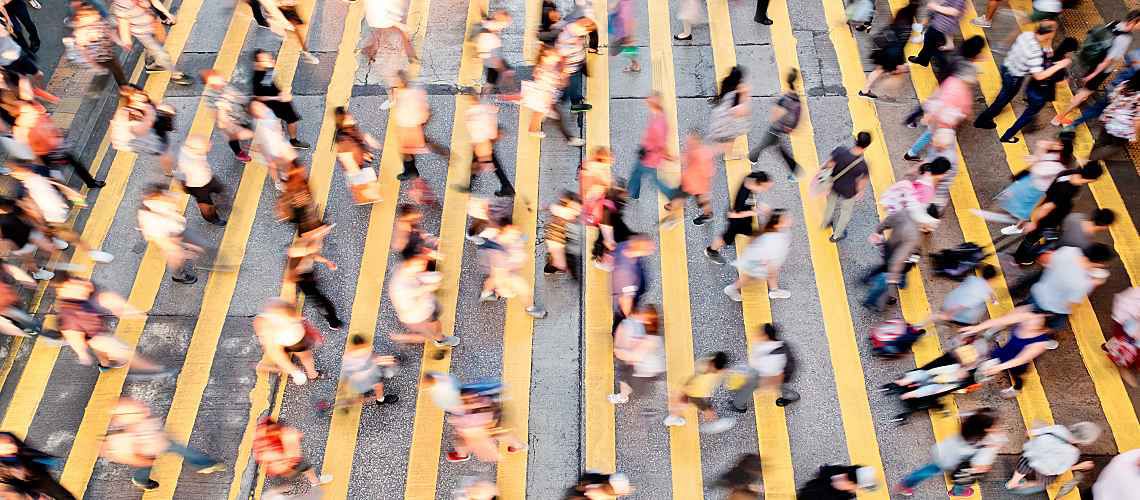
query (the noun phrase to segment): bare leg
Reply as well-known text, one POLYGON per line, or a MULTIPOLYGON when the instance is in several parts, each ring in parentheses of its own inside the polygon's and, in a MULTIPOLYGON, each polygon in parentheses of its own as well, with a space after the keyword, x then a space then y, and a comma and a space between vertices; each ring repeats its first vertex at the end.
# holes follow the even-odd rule
POLYGON ((311 380, 316 379, 319 375, 315 368, 315 362, 311 351, 303 351, 294 353, 293 353, 300 362, 304 370, 307 377, 311 380))
POLYGON ((870 94, 873 87, 876 82, 881 78, 885 71, 880 67, 877 66, 869 75, 867 78, 865 85, 862 90, 862 94, 870 94))

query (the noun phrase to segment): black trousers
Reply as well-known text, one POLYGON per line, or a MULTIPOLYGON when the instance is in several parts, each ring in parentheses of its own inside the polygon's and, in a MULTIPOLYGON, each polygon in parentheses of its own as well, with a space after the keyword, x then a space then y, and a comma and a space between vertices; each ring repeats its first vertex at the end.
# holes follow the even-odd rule
MULTIPOLYGON (((491 161, 493 166, 492 170, 500 186, 499 191, 506 195, 512 195, 515 191, 510 180, 505 174, 499 161, 496 154, 492 150, 491 161)), ((471 174, 468 187, 472 185, 478 173, 478 165, 479 161, 477 157, 473 155, 471 170, 471 174)))
POLYGON ((946 43, 946 36, 942 33, 932 27, 928 26, 924 35, 924 42, 921 50, 916 56, 916 63, 925 66, 930 64, 931 59, 935 60, 939 67, 945 68, 947 63, 946 57, 940 48, 946 43))
POLYGON ((251 9, 253 18, 258 25, 264 27, 268 27, 269 23, 264 16, 259 0, 246 0, 249 5, 251 9))
POLYGON ((42 495, 55 500, 75 500, 74 496, 48 473, 45 472, 41 474, 37 474, 22 482, 25 488, 20 488, 26 493, 42 495))
POLYGON ((760 21, 768 18, 767 13, 768 8, 769 4, 769 0, 757 0, 757 5, 754 17, 754 22, 760 22, 760 21))
POLYGON ((308 299, 313 301, 319 312, 323 315, 330 326, 334 328, 339 328, 343 323, 339 318, 336 312, 335 306, 331 301, 319 288, 314 272, 310 271, 311 272, 299 274, 296 284, 299 291, 303 293, 308 299))
POLYGON ((33 53, 37 51, 40 45, 40 40, 37 28, 34 22, 30 17, 25 0, 13 0, 4 7, 13 22, 12 29, 14 33, 14 38, 21 47, 33 53), (28 38, 25 39, 25 31, 28 38))
POLYGON ((58 149, 49 153, 43 158, 43 162, 52 168, 59 169, 66 165, 71 167, 88 188, 93 188, 97 187, 97 181, 88 169, 69 151, 62 149, 58 149))

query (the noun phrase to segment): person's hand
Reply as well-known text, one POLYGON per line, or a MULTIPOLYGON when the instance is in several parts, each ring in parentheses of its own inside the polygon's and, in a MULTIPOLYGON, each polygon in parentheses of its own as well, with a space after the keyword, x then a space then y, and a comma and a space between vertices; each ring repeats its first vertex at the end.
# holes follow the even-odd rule
POLYGON ((884 240, 881 234, 877 233, 871 233, 868 238, 868 242, 874 245, 882 244, 884 240))
POLYGON ((327 264, 327 268, 331 271, 335 271, 339 268, 335 262, 329 261, 327 264))
POLYGON ((983 374, 987 376, 994 376, 1000 373, 1003 369, 1000 364, 996 364, 991 366, 985 367, 983 370, 983 374))

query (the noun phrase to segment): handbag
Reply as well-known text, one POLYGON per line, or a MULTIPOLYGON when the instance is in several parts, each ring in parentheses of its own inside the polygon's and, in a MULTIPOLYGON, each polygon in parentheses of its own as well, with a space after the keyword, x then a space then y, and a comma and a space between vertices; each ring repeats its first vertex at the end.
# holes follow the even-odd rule
POLYGON ((864 156, 860 155, 837 174, 833 176, 834 167, 826 168, 821 168, 816 174, 809 187, 810 193, 814 196, 819 196, 830 192, 833 186, 835 179, 841 178, 849 172, 855 166, 864 160, 864 156))

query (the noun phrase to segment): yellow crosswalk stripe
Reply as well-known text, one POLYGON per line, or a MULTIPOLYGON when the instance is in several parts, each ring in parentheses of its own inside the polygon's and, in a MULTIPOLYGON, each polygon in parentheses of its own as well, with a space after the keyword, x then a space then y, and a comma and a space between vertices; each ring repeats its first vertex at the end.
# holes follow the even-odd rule
MULTIPOLYGON (((804 169, 804 179, 800 183, 800 194, 804 210, 805 223, 830 353, 848 452, 852 462, 873 467, 881 476, 883 469, 876 433, 872 421, 859 351, 855 343, 855 335, 836 246, 827 241, 827 232, 818 228, 822 209, 808 194, 808 180, 818 169, 818 159, 807 100, 800 88, 803 105, 801 123, 790 136, 795 159, 804 169)), ((793 36, 786 1, 778 0, 769 5, 769 17, 775 22, 772 26, 772 44, 780 74, 785 74, 792 68, 799 68, 796 46, 797 42, 793 36)), ((887 500, 890 496, 884 487, 872 492, 865 492, 860 498, 887 500)))
MULTIPOLYGON (((411 500, 431 500, 436 498, 439 456, 442 441, 443 413, 423 391, 417 391, 414 424, 409 454, 404 498, 411 500)), ((440 321, 445 335, 453 336, 464 245, 464 232, 467 215, 466 210, 469 194, 446 188, 442 212, 438 249, 443 258, 438 264, 442 276, 439 299, 442 307, 440 321)), ((471 149, 466 128, 462 126, 453 126, 452 131, 449 165, 447 175, 446 186, 463 185, 470 179, 471 149)), ((481 68, 471 43, 464 43, 458 77, 459 85, 471 85, 479 81, 481 68)), ((442 360, 433 359, 430 346, 426 346, 422 357, 420 376, 429 371, 449 372, 452 350, 445 350, 442 360)), ((471 0, 467 10, 465 39, 469 38, 471 28, 488 8, 487 0, 471 0)), ((463 123, 465 114, 470 105, 470 100, 457 95, 452 124, 463 123)))
MULTIPOLYGON (((396 207, 399 201, 400 183, 395 177, 403 169, 395 124, 390 120, 385 135, 379 173, 381 202, 371 205, 367 234, 365 238, 346 341, 355 335, 360 335, 374 345, 379 310, 393 232, 396 207)), ((362 409, 360 405, 352 405, 345 412, 334 410, 331 418, 322 467, 323 473, 332 476, 332 482, 323 486, 323 493, 331 498, 348 498, 352 468, 357 441, 362 409)), ((430 0, 414 0, 409 7, 407 23, 414 32, 421 32, 426 25, 430 0)), ((418 73, 418 64, 409 69, 409 77, 414 78, 418 73)))
MULTIPOLYGON (((585 415, 585 468, 611 474, 616 470, 616 436, 614 407, 606 398, 614 389, 613 339, 611 334, 612 318, 612 306, 609 285, 609 273, 594 266, 588 256, 595 240, 601 236, 595 229, 583 238, 587 243, 582 254, 584 265, 584 348, 585 368, 584 381, 585 415)), ((609 54, 600 53, 587 55, 588 75, 586 82, 586 97, 593 107, 587 114, 585 136, 587 153, 597 148, 610 146, 609 79, 609 54)), ((604 17, 598 17, 599 47, 608 47, 608 20, 604 17)), ((594 0, 594 12, 605 12, 608 7, 607 0, 594 0)))
MULTIPOLYGON (((81 496, 87 485, 100 452, 99 441, 111 418, 110 412, 116 399, 120 396, 126 375, 126 370, 117 370, 101 375, 91 395, 61 478, 61 483, 81 496)), ((161 251, 153 245, 149 245, 139 266, 128 300, 135 307, 143 311, 149 311, 153 306, 164 277, 165 261, 161 251)), ((236 65, 249 28, 249 16, 240 10, 235 11, 221 46, 216 64, 219 71, 231 75, 236 65)), ((133 348, 137 345, 146 325, 146 317, 138 319, 121 320, 116 327, 115 336, 133 348)), ((206 99, 201 98, 188 133, 208 136, 213 132, 214 118, 207 110, 206 99)), ((193 377, 194 369, 188 370, 184 367, 180 376, 180 381, 185 377, 193 377)), ((179 196, 181 209, 185 208, 188 196, 179 196)), ((188 362, 194 363, 202 361, 187 358, 188 362)), ((208 379, 208 370, 203 376, 208 379)))
MULTIPOLYGON (((754 402, 757 435, 766 497, 773 499, 795 498, 795 485, 788 432, 784 408, 773 405, 771 394, 756 394, 754 402)), ((735 46, 727 0, 707 0, 710 34, 717 82, 721 81, 737 63, 735 46)), ((741 289, 743 320, 746 341, 750 352, 752 347, 751 338, 748 334, 753 329, 772 321, 770 305, 767 295, 767 284, 760 280, 755 280, 741 289)), ((739 136, 733 147, 733 154, 737 159, 726 159, 726 175, 730 191, 737 188, 743 189, 742 182, 752 169, 744 157, 748 150, 747 136, 739 136)), ((738 255, 747 244, 748 238, 738 235, 735 242, 738 255)), ((737 194, 730 192, 730 204, 737 194)))
MULTIPOLYGON (((34 418, 61 348, 39 342, 34 345, 12 395, 12 402, 9 406, 0 427, 21 437, 25 436, 34 418)), ((100 191, 81 233, 81 239, 93 248, 100 248, 110 230, 112 222, 125 193, 125 189, 134 165, 135 153, 119 152, 115 157, 104 180, 106 184, 100 191)), ((176 65, 184 48, 204 0, 186 0, 178 11, 189 19, 172 27, 167 36, 165 46, 176 65)), ((148 75, 144 89, 150 96, 162 96, 169 84, 170 72, 148 75)), ((85 253, 76 251, 69 263, 86 269, 76 274, 88 277, 92 274, 92 263, 85 253)), ((96 159, 100 163, 109 145, 109 136, 106 136, 96 159)), ((132 82, 141 75, 143 65, 141 57, 132 74, 132 82)))
MULTIPOLYGON (((670 394, 680 390, 687 378, 694 373, 694 357, 684 221, 684 213, 681 209, 681 221, 670 229, 663 225, 659 227, 659 248, 661 275, 662 309, 666 350, 667 382, 670 394)), ((670 130, 667 149, 675 154, 679 149, 676 88, 670 28, 668 2, 649 0, 648 12, 653 91, 660 93, 662 105, 670 130)), ((696 410, 690 405, 683 414, 687 425, 669 427, 673 499, 701 498, 703 494, 700 441, 697 429, 699 422, 696 410)), ((659 194, 659 212, 665 213, 666 197, 659 194)), ((676 175, 670 182, 676 184, 676 175)), ((660 172, 669 177, 670 172, 660 172)))
MULTIPOLYGON (((506 304, 502 345, 502 381, 505 387, 504 425, 521 440, 528 442, 531 372, 534 320, 525 310, 528 304, 512 297, 506 304)), ((535 251, 537 231, 540 139, 528 133, 529 115, 520 111, 519 116, 515 178, 516 195, 514 199, 513 222, 526 237, 521 275, 527 286, 533 291, 535 279, 535 251)), ((502 458, 497 466, 497 484, 503 498, 526 498, 526 488, 528 451, 505 454, 505 445, 501 445, 502 458)), ((526 0, 526 16, 528 20, 526 41, 536 37, 537 22, 531 24, 530 19, 537 21, 541 8, 541 0, 526 0)), ((540 303, 536 296, 533 303, 540 303)))
MULTIPOLYGON (((870 132, 873 142, 864 154, 870 169, 870 179, 874 192, 880 196, 895 182, 895 178, 885 135, 882 129, 875 104, 856 95, 862 89, 866 81, 857 44, 848 26, 841 5, 824 2, 824 11, 828 20, 830 38, 836 50, 854 130, 870 132)), ((907 288, 900 290, 899 298, 904 318, 911 323, 925 321, 931 313, 921 269, 916 265, 907 278, 907 288)), ((957 405, 953 398, 946 398, 946 412, 934 411, 929 412, 936 440, 940 441, 958 434, 959 420, 957 405)), ((927 326, 928 333, 913 345, 914 361, 920 366, 942 356, 942 352, 936 327, 932 324, 927 326)), ((969 498, 981 499, 980 488, 975 487, 973 494, 969 498)), ((880 205, 876 205, 881 219, 887 217, 880 205)), ((959 169, 966 169, 964 159, 959 158, 959 169)), ((914 68, 914 72, 929 74, 929 70, 914 68)))

